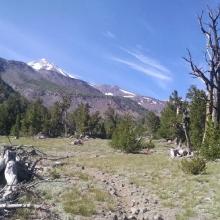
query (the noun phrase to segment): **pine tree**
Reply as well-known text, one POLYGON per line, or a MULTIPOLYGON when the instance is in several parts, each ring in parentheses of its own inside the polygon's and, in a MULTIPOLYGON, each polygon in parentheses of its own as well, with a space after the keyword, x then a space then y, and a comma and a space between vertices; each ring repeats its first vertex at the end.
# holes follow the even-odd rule
POLYGON ((207 129, 205 138, 202 144, 202 146, 200 150, 201 155, 207 159, 210 160, 215 160, 220 158, 220 129, 215 127, 215 125, 211 118, 208 121, 207 125, 207 129))
POLYGON ((140 135, 137 131, 134 120, 133 119, 130 115, 125 115, 120 121, 117 125, 114 131, 112 136, 112 140, 111 144, 114 148, 119 149, 125 152, 130 153, 135 153, 142 149, 143 147, 142 141, 141 140, 140 135))
POLYGON ((41 100, 37 100, 29 105, 25 114, 22 124, 22 126, 24 133, 31 135, 34 135, 38 133, 43 131, 44 125, 45 122, 48 116, 48 113, 46 107, 44 107, 41 100))
POLYGON ((119 122, 119 117, 115 110, 111 107, 109 106, 107 110, 104 115, 105 115, 105 124, 106 136, 107 138, 111 138, 114 131, 116 127, 118 120, 119 122))
POLYGON ((88 134, 89 128, 90 113, 89 108, 90 108, 88 104, 85 104, 81 103, 73 113, 72 115, 74 123, 75 123, 76 132, 80 135, 85 135, 87 132, 88 134))
POLYGON ((20 136, 21 124, 21 118, 19 113, 16 118, 16 122, 14 126, 13 126, 11 130, 11 134, 15 136, 17 140, 20 136))
POLYGON ((160 118, 153 112, 151 111, 147 113, 145 119, 144 117, 144 122, 146 126, 147 130, 147 132, 151 137, 155 136, 160 126, 160 118))
POLYGON ((202 90, 197 89, 195 86, 191 86, 189 90, 188 89, 187 97, 189 100, 189 107, 190 127, 190 137, 192 144, 193 147, 197 149, 200 148, 202 143, 204 130, 205 130, 206 110, 206 100, 207 98, 205 92, 202 90))
POLYGON ((97 111, 89 117, 88 128, 88 132, 90 136, 97 137, 103 137, 101 138, 105 137, 104 125, 101 117, 99 112, 97 111))
POLYGON ((182 110, 184 104, 179 96, 177 91, 175 90, 171 95, 169 99, 169 101, 166 106, 161 113, 159 133, 161 137, 165 138, 174 139, 176 138, 177 140, 177 144, 178 144, 180 140, 184 141, 185 135, 182 126, 182 115, 181 108, 182 110))
POLYGON ((50 112, 49 127, 49 132, 48 130, 49 136, 54 137, 61 136, 64 132, 64 126, 62 120, 62 110, 60 106, 59 102, 56 102, 51 108, 49 112, 50 112))

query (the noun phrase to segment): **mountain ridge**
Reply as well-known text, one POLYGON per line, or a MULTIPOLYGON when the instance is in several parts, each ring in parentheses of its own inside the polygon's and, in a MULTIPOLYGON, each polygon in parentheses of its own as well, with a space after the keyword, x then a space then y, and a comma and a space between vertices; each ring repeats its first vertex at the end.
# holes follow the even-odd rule
POLYGON ((104 94, 108 96, 117 96, 121 97, 128 98, 135 101, 140 105, 146 109, 152 111, 159 114, 162 111, 166 104, 166 101, 164 101, 154 98, 147 96, 140 95, 123 89, 118 86, 112 85, 102 84, 104 85, 95 85, 94 87, 101 91, 104 94))
POLYGON ((72 78, 68 76, 62 74, 53 67, 47 68, 47 64, 45 68, 38 67, 37 70, 31 66, 23 62, 11 60, 0 58, 0 75, 4 82, 11 86, 14 90, 18 92, 23 96, 30 100, 42 99, 44 105, 48 107, 52 106, 55 102, 61 100, 63 94, 67 94, 71 95, 72 101, 71 105, 71 109, 75 109, 80 103, 88 103, 91 107, 91 112, 100 111, 101 115, 107 110, 109 106, 114 107, 119 114, 129 113, 137 117, 145 114, 147 110, 137 104, 135 101, 121 97, 116 96, 114 97, 110 97, 105 95, 100 91, 83 80, 72 78))

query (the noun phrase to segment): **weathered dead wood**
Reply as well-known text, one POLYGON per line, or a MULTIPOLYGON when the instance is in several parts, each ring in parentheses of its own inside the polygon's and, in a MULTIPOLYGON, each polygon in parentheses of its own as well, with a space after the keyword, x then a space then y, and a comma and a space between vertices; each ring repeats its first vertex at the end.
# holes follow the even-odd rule
POLYGON ((41 205, 31 204, 10 204, 4 203, 6 204, 0 204, 0 209, 12 209, 25 208, 40 209, 38 210, 48 211, 48 207, 46 208, 41 205))
POLYGON ((215 10, 213 10, 208 7, 207 13, 208 17, 208 21, 206 24, 203 20, 203 11, 201 15, 202 16, 198 16, 199 23, 201 31, 204 36, 206 40, 206 45, 205 60, 207 65, 206 69, 198 67, 194 62, 191 55, 190 51, 188 49, 188 57, 183 59, 190 64, 192 72, 190 74, 197 78, 201 79, 204 83, 206 87, 207 96, 206 117, 206 123, 204 135, 203 140, 204 141, 207 129, 207 123, 210 119, 214 124, 216 128, 220 122, 220 35, 219 31, 220 17, 220 7, 215 10))
POLYGON ((46 154, 36 148, 32 146, 26 146, 22 145, 18 146, 14 145, 10 145, 8 146, 4 146, 4 152, 2 158, 0 156, 0 182, 2 188, 0 190, 0 216, 8 217, 12 216, 15 210, 21 208, 30 208, 42 210, 47 211, 47 215, 52 216, 53 217, 49 219, 60 219, 57 215, 51 212, 49 208, 50 207, 46 208, 40 205, 30 204, 24 204, 16 203, 20 197, 28 194, 34 197, 41 198, 39 192, 35 189, 38 184, 45 182, 62 182, 64 181, 46 179, 38 174, 38 170, 40 169, 39 162, 43 160, 48 160, 55 161, 57 165, 63 163, 61 160, 73 157, 76 155, 69 155, 61 157, 46 154), (36 177, 41 180, 36 182, 36 177), (5 180, 5 182, 1 180, 5 180))
POLYGON ((0 158, 0 172, 4 169, 6 165, 5 164, 5 159, 4 158, 0 158))
POLYGON ((192 149, 186 148, 182 148, 179 147, 175 148, 171 148, 169 152, 170 157, 171 159, 183 157, 192 157, 194 156, 194 152, 192 151, 190 150, 192 149))

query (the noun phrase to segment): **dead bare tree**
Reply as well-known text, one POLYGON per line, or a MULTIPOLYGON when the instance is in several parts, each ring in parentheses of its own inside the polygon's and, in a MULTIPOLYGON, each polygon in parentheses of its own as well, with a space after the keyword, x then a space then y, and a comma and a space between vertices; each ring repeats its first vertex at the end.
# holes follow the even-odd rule
POLYGON ((190 64, 192 70, 191 75, 202 80, 206 87, 207 96, 206 117, 206 126, 204 134, 204 138, 205 138, 207 127, 207 121, 211 119, 216 128, 220 122, 220 41, 219 26, 220 12, 220 8, 213 10, 208 7, 208 23, 203 21, 203 12, 198 18, 199 23, 201 31, 206 38, 206 42, 205 60, 207 65, 207 69, 202 68, 195 64, 192 58, 190 51, 188 49, 188 57, 183 58, 190 64))

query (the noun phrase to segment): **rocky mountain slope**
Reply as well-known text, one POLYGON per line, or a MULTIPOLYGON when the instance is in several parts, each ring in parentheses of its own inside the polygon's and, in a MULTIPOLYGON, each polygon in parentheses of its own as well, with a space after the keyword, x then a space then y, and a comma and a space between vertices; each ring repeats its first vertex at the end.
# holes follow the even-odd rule
POLYGON ((55 102, 60 100, 63 94, 67 94, 71 95, 72 99, 71 109, 76 108, 78 104, 83 103, 88 103, 91 107, 92 112, 99 110, 103 114, 110 105, 120 114, 127 112, 131 113, 135 116, 139 116, 145 114, 146 110, 142 106, 138 105, 136 101, 124 97, 116 96, 107 96, 97 89, 90 85, 86 82, 78 79, 73 78, 72 76, 53 64, 50 63, 44 59, 38 61, 34 61, 27 64, 23 62, 3 59, 4 58, 0 58, 0 75, 4 82, 11 86, 14 90, 18 92, 29 100, 35 100, 39 98, 42 99, 44 104, 49 107, 55 102))
POLYGON ((94 87, 96 88, 101 91, 101 92, 107 96, 117 96, 121 97, 128 98, 136 102, 141 106, 148 110, 154 111, 154 112, 158 113, 162 112, 161 111, 165 106, 166 102, 151 97, 138 95, 128 91, 124 90, 117 86, 105 85, 98 85, 94 87))

